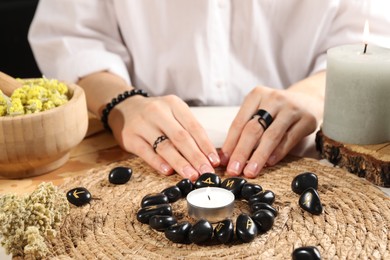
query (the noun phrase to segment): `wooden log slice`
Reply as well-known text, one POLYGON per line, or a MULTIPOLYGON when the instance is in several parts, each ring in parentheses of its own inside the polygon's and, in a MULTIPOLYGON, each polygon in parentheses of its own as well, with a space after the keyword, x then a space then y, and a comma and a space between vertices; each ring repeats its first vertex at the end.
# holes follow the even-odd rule
POLYGON ((328 137, 320 130, 316 133, 316 149, 320 152, 321 156, 333 164, 345 169, 352 173, 364 178, 376 185, 384 187, 390 187, 390 142, 373 145, 359 145, 345 144, 335 141, 328 137))

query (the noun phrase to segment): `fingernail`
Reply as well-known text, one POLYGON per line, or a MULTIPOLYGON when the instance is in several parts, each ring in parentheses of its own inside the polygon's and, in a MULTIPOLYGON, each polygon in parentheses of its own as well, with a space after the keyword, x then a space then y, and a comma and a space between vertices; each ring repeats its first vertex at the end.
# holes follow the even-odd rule
POLYGON ((189 178, 187 179, 193 180, 197 179, 197 178, 199 175, 199 173, 192 167, 188 165, 183 168, 183 173, 184 177, 189 178))
POLYGON ((168 165, 164 163, 161 163, 160 168, 162 174, 167 175, 168 175, 170 171, 172 168, 168 165))
POLYGON ((220 162, 220 160, 218 156, 214 153, 210 153, 208 156, 209 161, 214 165, 218 165, 220 162))
POLYGON ((230 163, 227 169, 227 172, 232 173, 236 175, 239 175, 240 173, 240 163, 238 161, 234 161, 230 163))
POLYGON ((268 158, 267 163, 269 165, 274 165, 276 162, 276 156, 274 155, 272 155, 268 158))
POLYGON ((220 160, 221 164, 225 166, 228 164, 229 159, 229 155, 226 153, 222 151, 219 152, 220 160))
POLYGON ((215 172, 213 168, 207 164, 202 164, 199 170, 201 174, 206 173, 213 173, 215 172))
POLYGON ((245 168, 245 175, 249 177, 256 177, 258 174, 258 163, 254 162, 249 162, 245 168))

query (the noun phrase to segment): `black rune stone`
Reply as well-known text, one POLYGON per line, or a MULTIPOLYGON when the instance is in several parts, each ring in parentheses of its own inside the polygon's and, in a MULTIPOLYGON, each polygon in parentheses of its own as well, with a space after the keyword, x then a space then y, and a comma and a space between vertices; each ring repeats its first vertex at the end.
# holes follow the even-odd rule
POLYGON ((189 192, 193 191, 194 185, 189 179, 183 179, 176 184, 176 185, 181 191, 183 197, 187 196, 189 192))
POLYGON ((236 222, 236 234, 239 239, 243 242, 248 243, 246 242, 251 242, 257 236, 258 232, 257 226, 254 222, 251 217, 246 214, 240 214, 237 219, 236 222))
POLYGON ((167 215, 172 216, 172 209, 170 204, 158 204, 160 205, 155 205, 144 207, 146 208, 141 208, 137 213, 137 220, 140 222, 144 224, 148 224, 151 217, 155 215, 167 215))
POLYGON ((110 183, 115 184, 123 184, 127 183, 130 179, 132 175, 132 170, 131 168, 123 167, 118 167, 114 168, 110 171, 109 176, 108 178, 110 183))
POLYGON ((149 223, 150 227, 158 231, 163 231, 167 228, 177 223, 177 221, 175 217, 166 215, 155 215, 150 218, 149 223))
POLYGON ((210 186, 211 187, 220 187, 221 183, 221 178, 217 175, 213 173, 204 173, 199 177, 195 183, 195 188, 201 188, 210 186))
POLYGON ((141 205, 142 208, 155 205, 162 204, 167 204, 169 203, 169 199, 168 198, 165 194, 161 193, 153 193, 149 194, 142 198, 141 205))
POLYGON ((180 188, 175 185, 170 187, 169 187, 163 190, 161 193, 167 196, 170 203, 176 202, 178 200, 182 197, 182 194, 180 188))
POLYGON ((318 186, 318 180, 317 176, 313 173, 309 172, 304 172, 306 173, 302 173, 294 177, 291 184, 292 191, 298 194, 302 194, 307 188, 312 188, 317 190, 318 186))
POLYGON ((266 203, 270 205, 272 205, 275 200, 275 195, 272 191, 268 190, 264 190, 266 191, 262 191, 251 196, 248 201, 250 206, 256 203, 261 202, 266 203))
POLYGON ((213 229, 212 225, 208 221, 204 219, 200 219, 199 221, 194 224, 189 233, 189 240, 195 244, 199 244, 204 243, 211 239, 213 234, 213 229))
POLYGON ((252 213, 253 213, 261 209, 266 209, 270 211, 274 214, 275 218, 278 214, 278 212, 275 208, 268 204, 263 202, 259 202, 252 204, 250 207, 252 213))
POLYGON ((315 189, 311 188, 307 188, 301 195, 299 199, 299 203, 300 207, 306 211, 315 215, 319 215, 322 213, 323 209, 318 193, 315 189))
POLYGON ((66 195, 68 201, 72 204, 76 206, 82 206, 90 202, 92 197, 91 194, 86 188, 82 187, 78 187, 68 191, 66 195))
POLYGON ((311 246, 307 246, 305 247, 301 247, 294 250, 292 254, 292 259, 295 260, 320 260, 321 258, 319 250, 315 247, 311 246))
POLYGON ((222 183, 221 186, 221 187, 231 191, 234 194, 235 198, 235 199, 239 199, 241 196, 241 192, 243 185, 248 181, 243 178, 239 177, 233 177, 225 179, 222 183))
POLYGON ((165 229, 164 233, 166 238, 175 243, 182 243, 186 244, 190 243, 189 238, 189 233, 192 227, 192 226, 189 222, 185 221, 186 222, 179 223, 171 226, 165 229))
POLYGON ((262 191, 263 190, 261 186, 256 184, 250 183, 245 183, 242 188, 241 193, 242 198, 249 200, 249 198, 253 195, 262 191))
POLYGON ((230 219, 226 219, 222 221, 218 222, 214 229, 214 237, 216 237, 219 242, 225 244, 233 241, 234 235, 234 228, 233 221, 230 219))
POLYGON ((257 211, 252 215, 252 218, 255 222, 260 232, 266 232, 271 229, 274 223, 275 217, 275 215, 269 210, 265 209, 261 209, 257 211))

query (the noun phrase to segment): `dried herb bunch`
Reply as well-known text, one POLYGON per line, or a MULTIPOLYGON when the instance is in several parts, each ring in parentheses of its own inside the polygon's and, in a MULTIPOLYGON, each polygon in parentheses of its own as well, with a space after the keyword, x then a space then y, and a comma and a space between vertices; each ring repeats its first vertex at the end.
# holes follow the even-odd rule
POLYGON ((7 195, 0 197, 0 232, 1 244, 5 249, 7 253, 16 256, 26 256, 32 258, 42 258, 47 254, 48 250, 45 240, 49 240, 57 235, 55 229, 62 221, 69 211, 69 205, 64 193, 60 192, 52 183, 41 183, 34 192, 29 195, 22 197, 15 195, 7 195))

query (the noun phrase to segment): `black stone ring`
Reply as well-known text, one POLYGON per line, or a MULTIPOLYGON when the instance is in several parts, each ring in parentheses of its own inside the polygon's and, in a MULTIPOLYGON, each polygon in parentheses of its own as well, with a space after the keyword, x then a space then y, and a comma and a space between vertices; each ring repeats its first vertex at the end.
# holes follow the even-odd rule
POLYGON ((158 144, 167 139, 168 139, 168 137, 164 135, 162 135, 158 137, 154 143, 153 146, 154 151, 156 152, 157 146, 158 144))
POLYGON ((265 130, 270 126, 273 121, 273 118, 266 110, 260 109, 251 117, 254 118, 255 116, 259 116, 258 121, 259 123, 263 128, 265 130))

